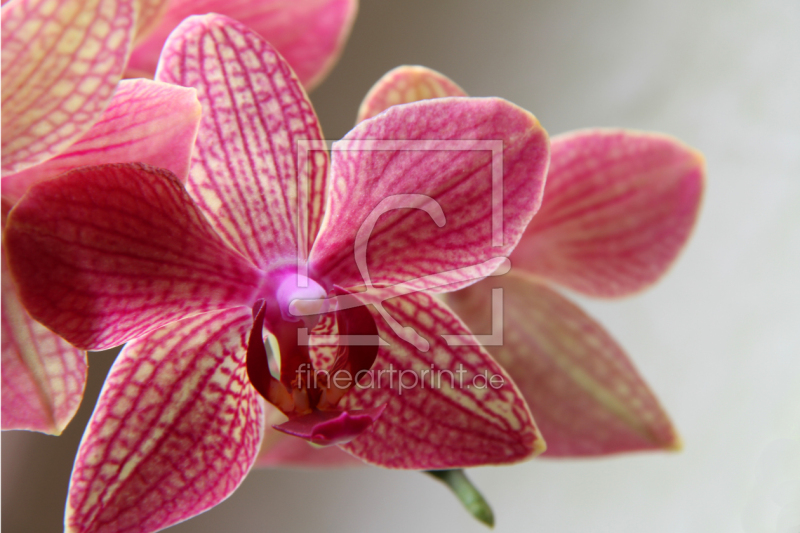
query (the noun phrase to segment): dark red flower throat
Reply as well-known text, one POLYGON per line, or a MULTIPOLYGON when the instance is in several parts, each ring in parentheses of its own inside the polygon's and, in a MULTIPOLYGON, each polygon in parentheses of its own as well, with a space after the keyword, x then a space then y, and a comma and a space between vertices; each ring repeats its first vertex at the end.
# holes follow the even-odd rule
MULTIPOLYGON (((247 354, 247 370, 250 381, 259 394, 289 417, 289 421, 273 427, 281 431, 320 445, 341 444, 348 442, 367 429, 382 413, 385 405, 365 410, 342 410, 338 405, 347 392, 370 370, 378 354, 378 335, 376 323, 370 311, 364 305, 293 319, 290 313, 282 313, 278 303, 269 306, 265 300, 258 300, 253 308, 254 322, 249 338, 247 354), (320 345, 310 345, 309 336, 301 336, 301 328, 311 329, 325 314, 334 313, 338 331, 332 365, 325 369, 315 367, 310 350, 319 349, 320 345), (271 371, 264 341, 264 327, 265 319, 279 346, 280 378, 276 378, 271 371)), ((347 295, 347 291, 336 286, 336 295, 347 295)))

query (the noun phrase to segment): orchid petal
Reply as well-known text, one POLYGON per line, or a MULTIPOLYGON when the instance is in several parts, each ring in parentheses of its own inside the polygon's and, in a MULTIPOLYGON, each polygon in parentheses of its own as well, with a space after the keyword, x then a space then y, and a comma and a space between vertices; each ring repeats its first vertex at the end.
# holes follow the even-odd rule
POLYGON ((429 68, 420 66, 400 66, 386 73, 368 92, 361 104, 358 112, 357 123, 374 116, 394 105, 405 104, 428 99, 452 96, 467 96, 466 92, 447 77, 429 68))
POLYGON ((355 18, 358 4, 355 0, 172 0, 167 11, 156 30, 133 51, 128 67, 139 73, 151 76, 155 70, 159 55, 170 32, 186 18, 196 14, 217 13, 241 22, 272 44, 289 63, 303 85, 310 90, 321 82, 336 62, 344 46, 355 18))
POLYGON ((664 448, 673 449, 680 446, 679 439, 668 417, 623 350, 602 327, 572 303, 544 285, 513 274, 488 279, 448 296, 448 301, 474 333, 492 331, 492 289, 502 289, 503 305, 502 311, 503 345, 486 347, 512 377, 526 399, 548 444, 546 456, 585 456, 664 448))
POLYGON ((184 181, 188 173, 192 149, 200 122, 201 108, 194 90, 158 82, 138 79, 122 81, 109 105, 98 122, 79 140, 60 155, 46 162, 10 176, 2 180, 3 196, 15 202, 34 184, 78 167, 110 163, 139 162, 168 170, 184 181))
POLYGON ((403 326, 412 328, 425 339, 430 349, 422 351, 396 334, 386 322, 376 316, 380 337, 392 345, 381 346, 377 360, 369 374, 344 397, 340 407, 347 410, 387 405, 382 415, 364 432, 342 448, 369 463, 391 468, 416 469, 441 469, 518 462, 544 450, 544 443, 522 396, 506 373, 474 339, 466 328, 445 305, 426 293, 414 293, 382 302, 384 309, 403 326), (470 345, 447 345, 442 334, 455 335, 474 343, 470 345))
POLYGON ((273 266, 277 258, 292 260, 298 255, 298 233, 305 235, 305 228, 309 227, 307 243, 314 239, 322 214, 328 154, 318 148, 309 154, 308 210, 299 210, 297 159, 302 143, 322 140, 322 134, 312 107, 302 87, 289 66, 269 44, 242 24, 221 15, 192 16, 178 26, 166 43, 156 79, 198 89, 198 96, 206 112, 203 117, 188 182, 187 189, 216 230, 235 248, 264 270, 273 266), (299 215, 308 215, 308 225, 296 223, 299 215))
POLYGON ((381 415, 386 405, 382 405, 373 408, 347 411, 315 411, 303 416, 291 419, 281 424, 273 426, 276 430, 308 441, 313 444, 324 446, 347 443, 370 427, 381 415))
POLYGON ((76 346, 89 349, 103 349, 117 345, 173 321, 209 310, 249 304, 260 283, 260 272, 223 243, 203 217, 175 177, 168 172, 136 164, 81 168, 33 187, 10 213, 4 237, 11 272, 19 287, 20 298, 32 316, 76 346))
POLYGON ((65 521, 68 532, 83 533, 106 531, 153 532, 189 518, 221 502, 235 490, 251 467, 259 449, 264 422, 259 397, 247 380, 245 365, 246 336, 252 322, 248 308, 239 308, 200 315, 167 326, 126 345, 112 367, 80 446, 71 478, 65 521))
POLYGON ((86 381, 87 365, 85 352, 73 347, 29 317, 19 301, 3 255, 2 263, 2 430, 21 429, 38 431, 59 435, 71 420, 80 405, 86 381))
POLYGON ((78 2, 55 2, 43 0, 19 0, 2 6, 2 172, 3 176, 30 167, 58 154, 83 135, 101 115, 111 99, 114 90, 122 75, 130 50, 135 21, 133 0, 86 0, 78 2))
POLYGON ((703 156, 674 139, 663 135, 612 130, 586 130, 553 138, 550 170, 548 175, 543 207, 531 223, 511 259, 514 266, 559 283, 569 288, 592 296, 609 297, 623 296, 643 289, 661 277, 685 244, 697 218, 704 184, 703 156))
POLYGON ((286 420, 285 416, 278 410, 265 402, 261 406, 266 407, 267 413, 266 417, 267 421, 260 451, 254 466, 262 468, 281 467, 324 468, 340 468, 364 466, 364 463, 336 446, 314 447, 306 441, 275 430, 271 426, 286 420))
MULTIPOLYGON (((454 281, 469 284, 492 272, 498 265, 494 260, 511 252, 540 203, 549 154, 547 134, 531 114, 505 100, 494 98, 441 98, 392 107, 376 117, 359 123, 342 141, 334 142, 330 198, 320 233, 311 254, 311 267, 344 288, 363 285, 370 276, 372 284, 397 284, 428 275, 440 276, 451 271, 454 281)), ((416 287, 442 291, 434 287, 416 287)))

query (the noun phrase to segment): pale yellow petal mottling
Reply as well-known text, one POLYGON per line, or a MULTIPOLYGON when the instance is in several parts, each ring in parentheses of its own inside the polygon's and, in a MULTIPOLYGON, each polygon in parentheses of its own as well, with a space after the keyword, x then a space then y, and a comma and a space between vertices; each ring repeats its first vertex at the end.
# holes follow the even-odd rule
POLYGON ((98 430, 98 438, 103 439, 107 439, 114 435, 118 430, 120 422, 119 420, 110 419, 104 426, 98 430))
POLYGON ((68 113, 73 113, 77 111, 83 103, 84 99, 79 95, 76 94, 71 96, 67 99, 63 105, 63 109, 68 113))
POLYGON ((132 380, 139 383, 143 383, 147 381, 153 374, 155 369, 155 365, 149 361, 144 361, 138 368, 135 374, 133 375, 132 380))
POLYGON ((112 49, 121 46, 124 41, 128 38, 128 33, 121 29, 113 32, 108 35, 107 40, 107 46, 112 49))
POLYGON ((428 99, 434 96, 434 95, 430 88, 426 85, 422 85, 409 91, 410 97, 415 99, 415 101, 421 100, 428 99))
POLYGON ((62 2, 47 0, 20 0, 5 5, 3 11, 2 97, 3 159, 3 175, 19 171, 43 161, 64 150, 97 120, 108 103, 112 91, 101 91, 100 84, 112 89, 120 79, 129 49, 133 28, 132 0, 88 0, 80 2, 62 2), (90 72, 102 82, 89 93, 80 88, 82 77, 90 72), (80 105, 73 100, 66 109, 61 107, 67 97, 80 97, 80 105), (80 109, 87 113, 79 119, 73 115, 80 109), (41 133, 44 126, 49 132, 41 133))
POLYGON ((399 90, 393 90, 388 93, 386 98, 390 105, 396 105, 402 102, 402 96, 399 90))
POLYGON ((90 31, 92 36, 96 38, 104 38, 110 32, 111 28, 110 24, 104 20, 101 19, 94 24, 90 31))
POLYGON ((127 412, 130 408, 132 404, 131 399, 122 397, 116 402, 114 404, 110 412, 114 416, 119 417, 123 417, 127 412))
POLYGON ((58 5, 58 0, 47 0, 41 4, 39 11, 43 17, 48 17, 52 15, 55 11, 58 5))

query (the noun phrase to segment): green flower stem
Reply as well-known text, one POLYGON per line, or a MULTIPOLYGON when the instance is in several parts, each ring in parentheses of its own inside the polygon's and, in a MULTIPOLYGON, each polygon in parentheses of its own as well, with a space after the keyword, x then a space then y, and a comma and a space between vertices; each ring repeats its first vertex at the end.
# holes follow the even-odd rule
POLYGON ((462 469, 456 469, 452 470, 437 470, 425 471, 425 473, 439 480, 449 487, 465 508, 479 521, 486 525, 490 528, 494 528, 494 514, 489 504, 478 490, 467 477, 462 469))

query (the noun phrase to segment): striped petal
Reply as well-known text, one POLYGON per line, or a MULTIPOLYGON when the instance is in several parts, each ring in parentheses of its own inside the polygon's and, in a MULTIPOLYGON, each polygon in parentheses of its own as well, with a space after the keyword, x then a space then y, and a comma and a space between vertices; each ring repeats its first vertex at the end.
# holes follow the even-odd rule
POLYGON ((680 446, 679 439, 668 417, 623 350, 604 329, 576 306, 546 286, 513 274, 491 278, 448 296, 448 301, 473 332, 483 334, 502 327, 503 341, 501 346, 487 346, 488 350, 511 376, 525 397, 548 444, 546 456, 562 457, 600 455, 641 450, 674 449, 680 446), (502 290, 502 313, 496 313, 495 321, 502 320, 501 324, 493 324, 492 290, 502 290))
POLYGON ((368 274, 373 284, 395 284, 430 275, 441 275, 459 268, 453 279, 473 281, 492 272, 498 264, 490 260, 509 254, 540 204, 549 152, 547 135, 532 114, 504 100, 495 98, 441 98, 392 107, 382 114, 358 124, 342 141, 334 142, 329 206, 311 257, 312 268, 344 288, 363 285, 368 274))
POLYGON ((544 450, 544 443, 522 396, 505 371, 474 340, 467 329, 445 305, 426 293, 416 293, 382 302, 385 309, 401 326, 413 328, 428 348, 424 351, 415 348, 420 339, 400 338, 386 321, 376 317, 380 337, 391 345, 380 347, 378 358, 370 373, 343 400, 341 407, 349 410, 387 405, 381 416, 363 433, 342 448, 367 462, 390 468, 417 469, 441 469, 518 462, 544 450), (449 345, 441 335, 455 335, 473 345, 449 345))
POLYGON ((591 296, 618 297, 638 291, 657 281, 671 264, 685 244, 697 218, 704 184, 704 163, 701 155, 672 138, 657 134, 610 130, 585 130, 553 138, 550 169, 545 190, 545 201, 511 258, 513 265, 591 296))
POLYGON ((248 309, 241 308, 204 314, 167 326, 126 345, 112 367, 80 446, 71 478, 65 521, 68 531, 76 533, 109 532, 147 533, 159 530, 196 515, 224 500, 237 488, 255 461, 263 428, 263 414, 258 396, 247 380, 245 366, 246 336, 253 322, 248 309))
POLYGON ((19 171, 57 155, 78 139, 97 121, 108 104, 121 77, 129 54, 134 31, 135 17, 133 0, 85 0, 69 2, 59 2, 44 0, 18 0, 4 5, 2 9, 2 176, 19 171))
POLYGON ((312 241, 321 218, 327 168, 327 153, 319 150, 310 153, 305 187, 298 189, 298 150, 306 143, 321 140, 322 134, 312 107, 302 87, 289 66, 267 42, 241 24, 226 17, 213 15, 191 17, 178 26, 166 44, 157 76, 159 80, 195 88, 205 111, 198 137, 187 189, 216 230, 235 248, 266 271, 278 258, 294 260, 298 253, 298 242, 312 241), (303 197, 307 198, 309 209, 297 209, 303 197), (297 224, 298 215, 309 222, 297 224))
POLYGON ((262 407, 266 412, 266 423, 260 451, 254 466, 264 468, 278 467, 315 468, 340 468, 364 466, 363 462, 335 446, 318 447, 310 445, 308 442, 273 429, 272 426, 280 424, 287 420, 286 416, 270 404, 263 402, 262 407))
POLYGON ((39 431, 59 435, 70 421, 77 410, 83 395, 87 372, 86 353, 70 345, 30 317, 19 302, 15 288, 8 271, 4 253, 2 260, 2 378, 2 430, 19 429, 39 431))
POLYGON ((79 140, 60 155, 46 162, 10 176, 3 180, 3 196, 15 202, 34 184, 78 167, 111 163, 139 162, 168 170, 184 181, 187 175, 193 146, 200 120, 201 108, 194 90, 147 80, 122 80, 109 106, 98 122, 79 140))
POLYGON ((134 49, 129 64, 129 69, 135 73, 151 76, 155 70, 159 55, 170 32, 187 17, 195 14, 218 13, 243 23, 272 44, 289 63, 305 87, 310 90, 321 82, 338 59, 349 34, 357 12, 358 0, 171 0, 167 11, 157 28, 134 49))
POLYGON ((466 92, 448 78, 438 72, 423 66, 400 66, 386 73, 369 91, 360 105, 356 122, 370 118, 382 112, 391 106, 415 102, 428 99, 452 96, 467 96, 466 92))
POLYGON ((140 165, 131 164, 81 168, 33 187, 10 213, 4 239, 10 269, 19 287, 20 298, 32 316, 76 346, 89 349, 102 349, 118 345, 168 323, 200 312, 250 303, 260 281, 260 273, 243 258, 225 245, 205 220, 176 178, 168 172, 140 165))

